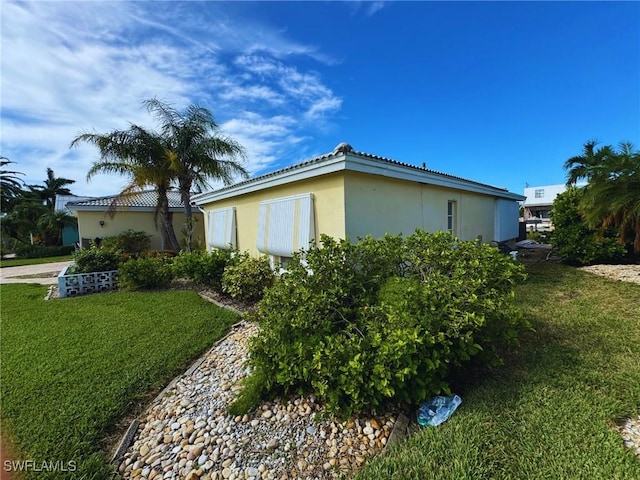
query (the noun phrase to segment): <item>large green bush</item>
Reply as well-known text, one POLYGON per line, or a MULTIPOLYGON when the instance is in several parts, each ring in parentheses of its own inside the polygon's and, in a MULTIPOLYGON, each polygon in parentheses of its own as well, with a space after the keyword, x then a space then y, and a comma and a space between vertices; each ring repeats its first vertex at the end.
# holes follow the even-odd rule
POLYGON ((201 284, 212 287, 215 291, 221 291, 222 287, 222 277, 226 266, 234 263, 237 256, 237 252, 233 250, 226 250, 218 249, 209 253, 196 251, 192 252, 181 251, 173 260, 174 273, 176 277, 192 279, 201 284))
POLYGON ((617 240, 615 231, 611 230, 602 235, 589 227, 579 209, 579 205, 584 193, 582 188, 572 187, 565 192, 557 196, 553 203, 552 218, 554 226, 554 231, 552 235, 552 242, 563 260, 571 264, 584 265, 613 262, 619 261, 627 252, 617 240))
POLYGON ((132 290, 145 289, 159 289, 169 287, 173 278, 173 273, 170 260, 165 257, 150 257, 144 258, 131 259, 121 264, 118 273, 118 286, 124 288, 132 290))
POLYGON ((417 403, 434 394, 448 391, 447 376, 451 367, 464 364, 472 357, 492 362, 498 362, 497 347, 517 341, 518 334, 527 324, 513 303, 514 285, 524 278, 523 268, 496 249, 473 242, 456 241, 447 233, 427 234, 421 230, 409 237, 389 236, 378 240, 367 238, 355 244, 322 236, 322 248, 313 248, 301 255, 296 253, 287 270, 271 288, 267 290, 256 315, 260 325, 260 334, 252 341, 250 359, 256 376, 263 379, 262 388, 269 393, 312 392, 326 401, 330 409, 346 412, 374 409, 390 399, 417 403))
POLYGON ((150 235, 143 231, 135 231, 130 229, 117 235, 103 238, 100 246, 105 249, 131 255, 135 257, 150 249, 151 242, 151 235, 150 235))
POLYGON ((89 249, 82 249, 77 252, 75 260, 75 266, 72 273, 76 274, 117 270, 122 258, 120 254, 97 246, 93 243, 89 249))
POLYGON ((267 257, 252 258, 245 254, 241 254, 236 257, 234 263, 227 265, 222 276, 222 291, 239 300, 247 302, 254 302, 259 300, 263 297, 263 293, 265 289, 272 285, 274 278, 274 272, 272 271, 267 257))

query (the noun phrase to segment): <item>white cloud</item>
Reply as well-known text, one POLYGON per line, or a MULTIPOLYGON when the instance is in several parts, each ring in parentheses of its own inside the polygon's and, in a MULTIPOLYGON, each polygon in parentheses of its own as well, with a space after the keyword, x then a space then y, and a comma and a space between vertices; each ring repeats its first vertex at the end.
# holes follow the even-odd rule
POLYGON ((367 9, 366 11, 368 16, 372 16, 373 15, 385 7, 385 2, 381 1, 374 1, 369 4, 367 9))
POLYGON ((249 169, 254 172, 262 172, 278 160, 279 154, 283 154, 303 141, 304 137, 294 133, 294 127, 298 121, 294 118, 284 115, 280 115, 269 117, 264 116, 256 112, 244 111, 240 116, 221 125, 221 131, 238 140, 246 149, 250 160, 249 169))
POLYGON ((279 87, 283 96, 288 97, 291 104, 297 104, 303 113, 303 118, 316 121, 321 119, 322 115, 329 114, 339 110, 342 104, 342 100, 334 95, 332 91, 324 85, 318 75, 313 73, 302 73, 296 68, 285 64, 278 60, 257 55, 241 55, 234 61, 236 65, 264 81, 272 81, 279 87))
POLYGON ((302 44, 269 27, 230 18, 224 11, 225 4, 211 3, 202 4, 159 2, 8 2, 2 5, 1 155, 17 162, 16 169, 25 173, 26 183, 42 183, 47 167, 53 168, 56 175, 77 180, 71 191, 84 195, 106 195, 114 193, 127 181, 122 177, 98 176, 88 185, 85 176, 91 162, 97 159, 97 151, 86 144, 69 151, 69 143, 81 130, 102 132, 125 128, 131 123, 152 127, 154 122, 141 105, 142 100, 156 96, 180 108, 194 102, 211 108, 223 131, 246 146, 249 155, 249 171, 262 171, 285 158, 298 157, 292 150, 307 137, 302 128, 312 120, 319 126, 341 107, 341 101, 323 82, 319 74, 300 70, 293 62, 296 56, 310 57, 323 65, 333 65, 334 61, 315 47, 302 44))
POLYGON ((282 95, 281 95, 268 86, 260 85, 240 86, 242 85, 232 85, 220 94, 220 98, 226 100, 245 101, 243 100, 260 101, 266 101, 273 105, 282 105, 285 101, 282 95))
POLYGON ((385 7, 388 2, 383 1, 361 0, 357 0, 348 2, 352 15, 363 14, 368 17, 372 16, 385 7))

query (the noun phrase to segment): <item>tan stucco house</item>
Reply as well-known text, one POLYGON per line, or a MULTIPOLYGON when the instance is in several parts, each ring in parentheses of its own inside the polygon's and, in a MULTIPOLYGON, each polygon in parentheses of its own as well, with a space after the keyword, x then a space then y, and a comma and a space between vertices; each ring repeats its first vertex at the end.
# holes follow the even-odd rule
POLYGON ((349 144, 341 144, 331 153, 223 188, 194 196, 193 200, 205 214, 206 241, 208 248, 226 248, 230 245, 253 255, 268 254, 274 263, 283 262, 296 250, 308 247, 310 241, 319 239, 320 234, 355 240, 368 234, 378 238, 387 233, 408 235, 421 228, 427 231, 451 231, 457 238, 468 240, 480 238, 484 241, 506 241, 518 237, 519 203, 524 197, 507 190, 354 150, 349 144))
MULTIPOLYGON (((78 220, 78 227, 81 245, 84 249, 89 246, 89 241, 119 234, 128 230, 143 231, 151 236, 151 249, 158 250, 165 250, 160 232, 155 226, 155 209, 157 202, 157 193, 153 191, 145 191, 118 198, 115 195, 88 199, 82 201, 68 202, 66 206, 78 220), (115 215, 111 216, 109 208, 116 198, 115 215)), ((169 209, 173 216, 173 227, 179 242, 185 237, 182 233, 185 223, 184 208, 178 191, 168 191, 169 209)), ((204 230, 202 213, 196 209, 193 213, 194 225, 194 240, 204 245, 204 230)))

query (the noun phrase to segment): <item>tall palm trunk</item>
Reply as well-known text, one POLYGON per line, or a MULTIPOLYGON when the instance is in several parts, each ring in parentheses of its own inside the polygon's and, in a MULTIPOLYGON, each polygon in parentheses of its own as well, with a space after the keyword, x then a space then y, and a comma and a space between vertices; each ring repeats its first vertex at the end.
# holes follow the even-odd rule
POLYGON ((185 221, 185 249, 189 252, 191 252, 193 248, 193 232, 194 228, 193 221, 193 209, 191 203, 191 193, 192 182, 190 178, 183 176, 179 179, 179 188, 181 195, 181 199, 184 207, 185 221))
POLYGON ((173 227, 173 214, 169 208, 169 203, 166 189, 158 189, 158 202, 156 218, 156 227, 158 227, 158 220, 160 220, 159 228, 161 233, 163 248, 177 252, 181 249, 173 227))

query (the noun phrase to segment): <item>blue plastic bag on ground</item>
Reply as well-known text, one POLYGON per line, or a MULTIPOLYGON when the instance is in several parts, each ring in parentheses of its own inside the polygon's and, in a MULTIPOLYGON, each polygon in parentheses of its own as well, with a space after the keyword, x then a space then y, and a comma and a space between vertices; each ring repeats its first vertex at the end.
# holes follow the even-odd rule
POLYGON ((436 396, 432 398, 427 402, 423 403, 418 410, 417 415, 417 421, 422 426, 437 426, 446 421, 463 401, 457 394, 449 397, 445 396, 436 396))

